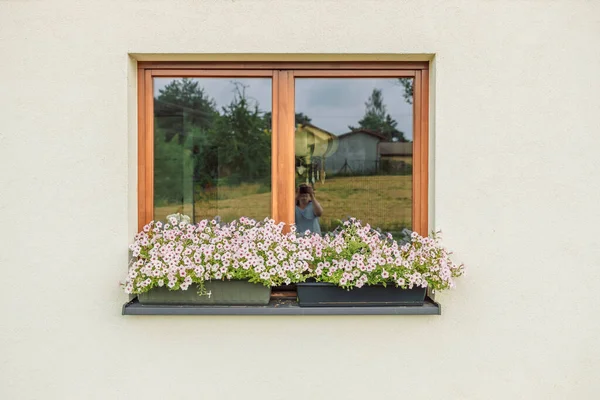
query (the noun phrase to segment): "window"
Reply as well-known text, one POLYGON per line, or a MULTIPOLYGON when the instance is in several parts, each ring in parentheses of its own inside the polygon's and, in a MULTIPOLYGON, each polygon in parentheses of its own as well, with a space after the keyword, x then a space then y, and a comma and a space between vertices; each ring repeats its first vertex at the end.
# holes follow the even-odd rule
POLYGON ((140 63, 138 69, 139 132, 138 149, 138 228, 154 219, 163 219, 170 213, 181 212, 196 220, 218 217, 225 222, 245 215, 257 219, 268 217, 288 223, 296 223, 296 191, 300 184, 311 187, 323 211, 319 221, 321 232, 334 230, 339 220, 355 217, 394 234, 407 227, 426 235, 428 224, 428 63, 330 63, 140 63))

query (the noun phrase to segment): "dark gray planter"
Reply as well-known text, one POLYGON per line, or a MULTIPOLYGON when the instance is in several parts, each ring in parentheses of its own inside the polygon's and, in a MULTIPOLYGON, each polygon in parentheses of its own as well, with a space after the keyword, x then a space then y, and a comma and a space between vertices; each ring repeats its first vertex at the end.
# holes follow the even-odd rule
POLYGON ((154 288, 147 292, 138 295, 138 300, 140 304, 158 305, 162 304, 175 305, 268 305, 270 298, 271 288, 260 284, 256 284, 245 281, 234 280, 232 281, 208 281, 204 284, 206 291, 211 293, 211 296, 205 295, 199 296, 197 284, 192 285, 185 291, 181 290, 171 291, 166 287, 154 288))
POLYGON ((396 287, 392 284, 385 287, 381 285, 365 286, 348 290, 339 287, 330 283, 314 282, 297 283, 298 306, 305 307, 370 307, 393 306, 423 306, 427 288, 422 288, 404 289, 396 287))

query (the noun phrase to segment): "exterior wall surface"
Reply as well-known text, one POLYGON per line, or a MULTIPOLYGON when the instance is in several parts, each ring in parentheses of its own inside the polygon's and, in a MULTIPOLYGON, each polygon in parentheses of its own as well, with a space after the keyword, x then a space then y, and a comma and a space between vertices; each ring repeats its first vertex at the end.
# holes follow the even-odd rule
POLYGON ((2 276, 0 346, 0 399, 380 399, 597 399, 600 392, 600 325, 597 289, 600 278, 599 212, 600 188, 600 50, 600 2, 572 0, 538 1, 397 0, 359 1, 300 0, 108 1, 93 2, 40 1, 0 1, 0 272, 2 276), (443 307, 441 316, 135 317, 120 315, 126 298, 119 285, 126 273, 129 244, 136 230, 136 60, 223 59, 359 59, 432 60, 430 228, 443 230, 444 243, 470 268, 455 290, 437 296, 443 307))

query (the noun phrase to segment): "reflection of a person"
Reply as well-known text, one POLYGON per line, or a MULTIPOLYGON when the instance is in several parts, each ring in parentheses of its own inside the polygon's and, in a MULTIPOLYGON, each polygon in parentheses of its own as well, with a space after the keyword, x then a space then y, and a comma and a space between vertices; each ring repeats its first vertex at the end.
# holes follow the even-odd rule
POLYGON ((303 233, 307 230, 314 233, 321 233, 321 230, 319 222, 319 217, 322 215, 323 209, 315 197, 313 188, 310 186, 302 183, 298 188, 296 192, 295 220, 297 232, 303 233))

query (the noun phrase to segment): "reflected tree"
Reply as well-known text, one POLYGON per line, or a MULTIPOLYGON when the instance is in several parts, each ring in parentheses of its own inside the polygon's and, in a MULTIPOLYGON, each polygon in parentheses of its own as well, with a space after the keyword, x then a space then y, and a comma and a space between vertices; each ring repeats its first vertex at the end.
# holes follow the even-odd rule
POLYGON ((404 98, 408 104, 413 104, 413 99, 414 79, 412 78, 398 78, 398 83, 402 86, 404 90, 403 95, 404 98))
POLYGON ((387 111, 387 108, 384 103, 382 91, 379 89, 373 89, 373 92, 365 104, 365 114, 362 119, 358 121, 358 127, 349 126, 349 130, 355 130, 364 129, 376 132, 384 136, 389 141, 394 141, 407 142, 403 132, 397 129, 397 121, 395 121, 387 111))
POLYGON ((159 95, 155 99, 155 138, 154 143, 155 201, 159 204, 190 202, 192 192, 220 185, 234 185, 270 176, 271 144, 271 129, 257 103, 247 98, 244 85, 234 81, 234 93, 232 102, 219 111, 213 99, 208 96, 197 80, 184 78, 175 80, 159 91, 159 95))
POLYGON ((200 85, 198 81, 188 78, 174 80, 158 92, 159 94, 155 99, 155 116, 158 128, 162 129, 165 133, 166 140, 170 141, 172 137, 177 136, 180 142, 184 142, 185 136, 189 134, 188 127, 196 127, 206 129, 210 128, 218 114, 214 100, 209 97, 200 85))
MULTIPOLYGON (((300 124, 304 125, 309 124, 311 124, 312 119, 308 116, 305 114, 301 112, 297 113, 295 113, 295 124, 296 126, 300 124)), ((272 113, 267 111, 264 115, 265 120, 269 127, 271 126, 272 122, 272 113)))
POLYGON ((211 133, 212 147, 218 151, 219 176, 227 176, 230 183, 237 183, 242 180, 250 180, 270 176, 271 144, 271 129, 259 107, 258 103, 250 101, 245 93, 245 87, 239 83, 235 83, 234 98, 229 105, 222 108, 222 112, 217 120, 211 133))
MULTIPOLYGON (((166 204, 174 202, 182 202, 187 193, 192 191, 192 176, 199 170, 198 159, 198 154, 204 147, 207 135, 219 115, 216 109, 216 104, 205 92, 198 81, 187 78, 174 80, 160 90, 154 102, 155 129, 154 146, 154 157, 155 201, 159 204, 166 204)), ((210 165, 210 160, 202 157, 203 162, 210 165)))

